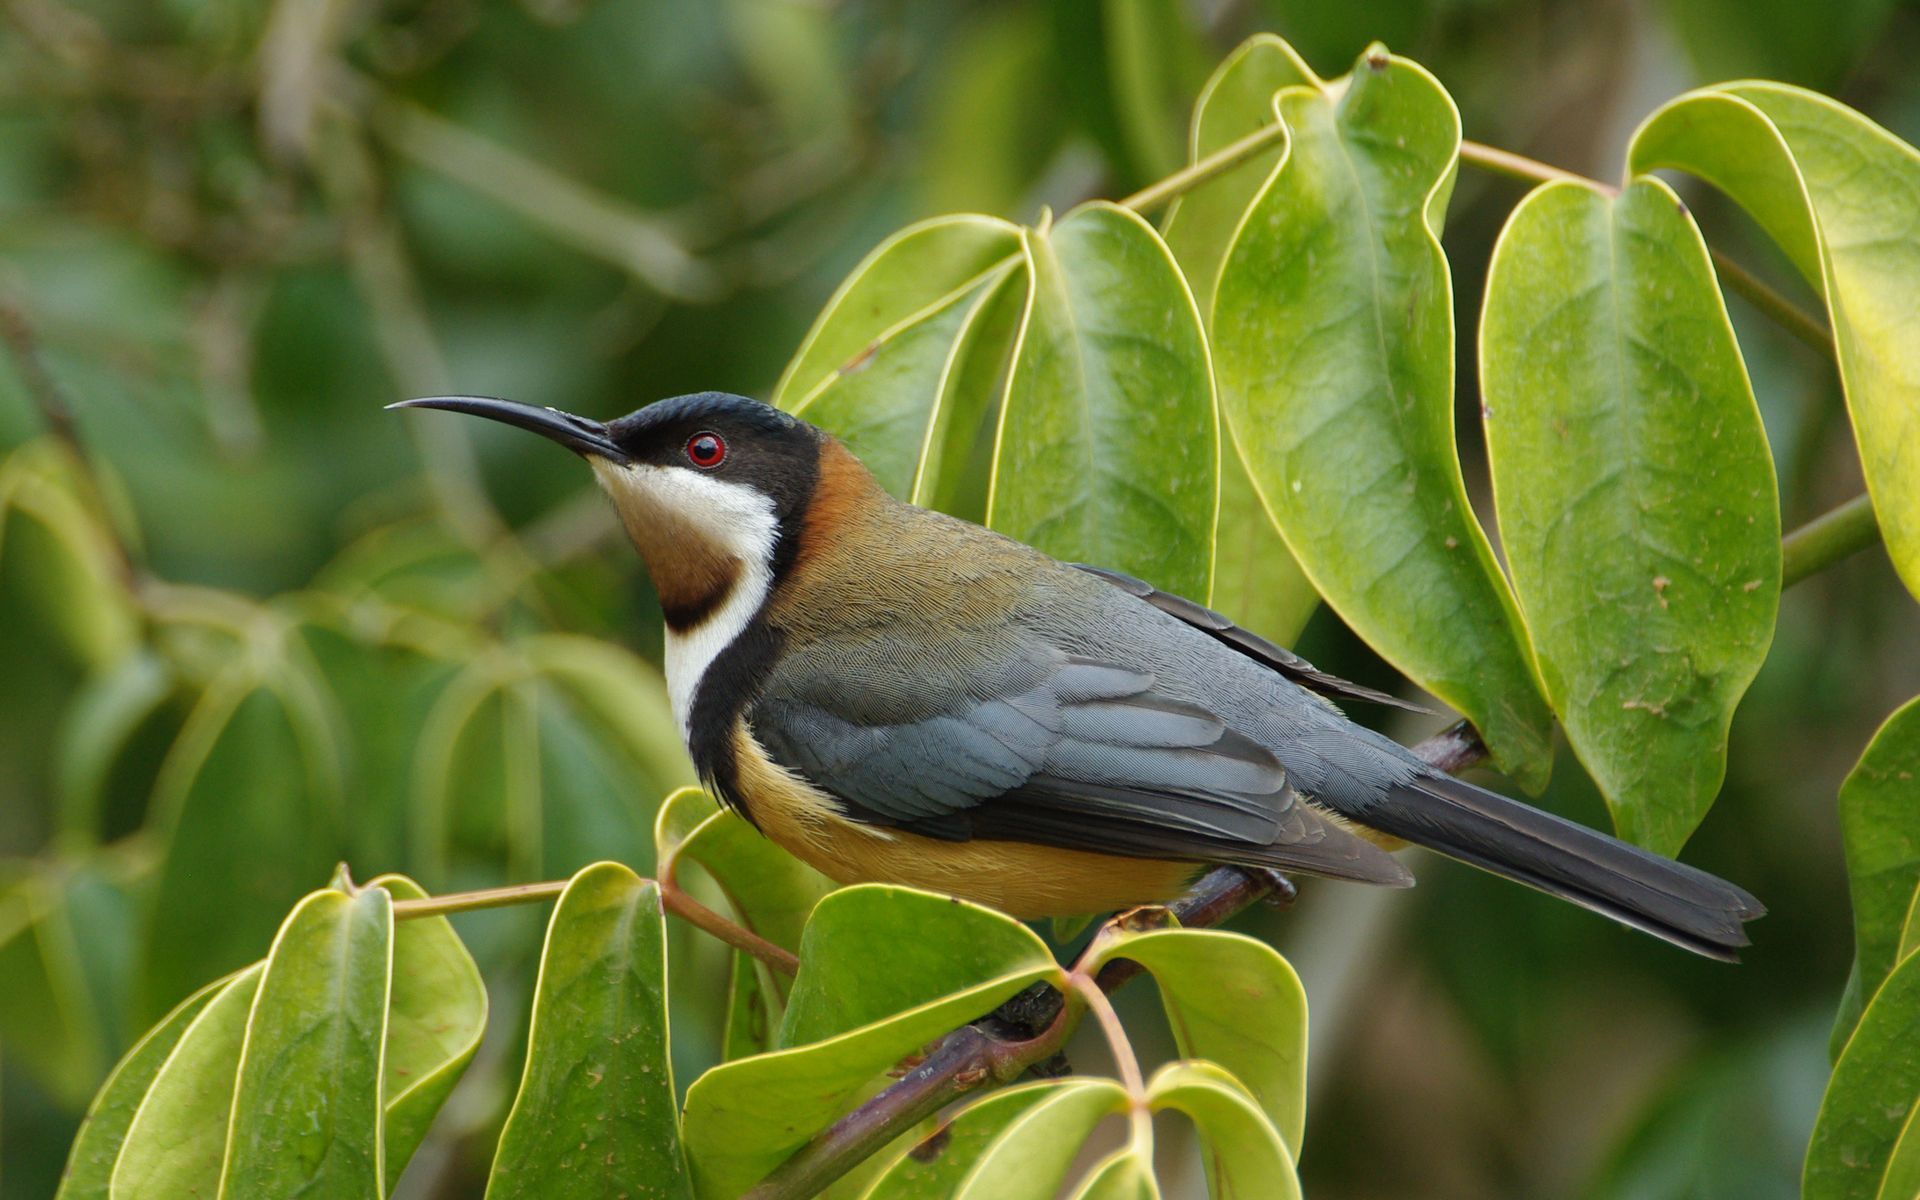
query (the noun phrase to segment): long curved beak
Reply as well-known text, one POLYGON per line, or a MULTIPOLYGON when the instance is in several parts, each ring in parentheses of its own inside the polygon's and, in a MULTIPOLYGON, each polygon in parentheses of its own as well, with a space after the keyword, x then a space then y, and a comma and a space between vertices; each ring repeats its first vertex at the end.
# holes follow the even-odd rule
POLYGON ((598 457, 625 464, 629 457, 611 438, 603 423, 550 408, 545 408, 492 397, 468 396, 437 396, 412 399, 386 405, 387 409, 425 408, 464 413, 497 421, 541 435, 583 455, 598 457))

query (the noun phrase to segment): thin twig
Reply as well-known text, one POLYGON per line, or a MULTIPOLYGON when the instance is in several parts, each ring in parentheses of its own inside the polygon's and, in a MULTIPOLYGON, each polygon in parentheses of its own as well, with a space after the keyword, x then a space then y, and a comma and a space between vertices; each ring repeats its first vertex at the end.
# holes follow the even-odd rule
MULTIPOLYGON (((661 884, 662 908, 730 946, 754 956, 770 968, 792 976, 798 969, 798 959, 790 952, 704 906, 677 887, 661 884)), ((393 909, 395 920, 418 919, 557 899, 565 890, 569 881, 556 880, 395 901, 393 909)))
MULTIPOLYGON (((1793 336, 1832 358, 1835 352, 1832 337, 1824 321, 1800 307, 1716 248, 1709 250, 1721 281, 1793 336)), ((1459 151, 1460 161, 1491 173, 1533 183, 1573 182, 1592 187, 1610 196, 1618 196, 1620 188, 1519 154, 1469 140, 1462 140, 1459 151)))
POLYGON ((1782 587, 1791 586, 1874 544, 1881 537, 1870 495, 1863 493, 1820 516, 1786 535, 1782 545, 1782 587))
MULTIPOLYGON (((1005 1083, 1058 1053, 1077 1025, 1080 1012, 1053 989, 1040 984, 988 1016, 945 1036, 917 1067, 812 1139, 741 1198, 745 1200, 797 1200, 815 1195, 910 1128, 952 1102, 986 1086, 1005 1083)), ((1292 901, 1292 884, 1275 874, 1220 866, 1202 877, 1185 896, 1167 908, 1182 927, 1199 928, 1220 924, 1263 898, 1277 895, 1283 904, 1292 901)), ((1462 721, 1412 748, 1434 768, 1453 774, 1485 760, 1486 751, 1471 727, 1462 721)), ((1094 980, 1102 991, 1110 992, 1140 973, 1137 965, 1121 958, 1107 963, 1094 980)))
POLYGON ((1285 140, 1288 128, 1279 122, 1261 128, 1116 203, 1139 213, 1152 211, 1181 195, 1233 169, 1263 151, 1285 140))

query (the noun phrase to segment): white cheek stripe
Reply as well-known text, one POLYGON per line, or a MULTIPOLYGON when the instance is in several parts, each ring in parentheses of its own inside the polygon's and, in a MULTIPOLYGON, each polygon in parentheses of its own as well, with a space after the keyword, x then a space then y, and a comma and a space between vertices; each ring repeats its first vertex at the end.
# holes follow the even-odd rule
POLYGON ((741 575, 721 605, 699 625, 683 633, 667 630, 664 661, 670 702, 684 740, 688 738, 693 702, 702 678, 718 656, 739 637, 764 602, 771 587, 771 562, 779 528, 771 499, 756 489, 684 468, 642 465, 622 466, 600 459, 591 459, 596 478, 624 512, 668 514, 741 564, 741 575))

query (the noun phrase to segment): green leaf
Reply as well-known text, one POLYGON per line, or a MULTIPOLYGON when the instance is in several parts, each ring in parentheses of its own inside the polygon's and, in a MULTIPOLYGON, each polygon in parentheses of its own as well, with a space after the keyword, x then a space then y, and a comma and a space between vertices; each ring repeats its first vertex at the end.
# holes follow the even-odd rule
POLYGON ((1031 292, 1031 272, 1023 256, 995 283, 979 294, 953 348, 910 496, 912 502, 980 523, 985 522, 994 450, 994 437, 1012 352, 1031 292))
POLYGON ((1212 374, 1201 322, 1177 266, 1152 227, 1127 209, 1098 201, 1077 209, 1051 230, 1024 232, 1023 243, 1034 281, 1002 410, 988 503, 988 525, 1059 558, 1092 562, 1140 576, 1165 589, 1190 595, 1210 595, 1218 505, 1219 443, 1212 374))
POLYGON ((169 833, 169 845, 155 890, 143 953, 141 1011, 162 1012, 208 979, 264 955, 280 919, 307 890, 326 879, 336 858, 335 831, 339 781, 327 747, 315 744, 311 722, 301 717, 298 696, 279 681, 260 682, 243 672, 215 682, 201 698, 163 764, 155 788, 154 811, 169 833))
POLYGON ((236 1079, 250 1010, 261 980, 262 964, 256 964, 227 981, 192 1020, 159 1070, 131 1122, 111 1179, 112 1200, 147 1200, 159 1197, 215 1197, 218 1191, 236 1079))
POLYGON ((1893 1153, 1920 1095, 1920 1042, 1912 1034, 1920 1022, 1920 958, 1911 956, 1895 968, 1867 1005, 1834 1068, 1808 1148, 1802 1183, 1802 1200, 1875 1200, 1893 1153))
POLYGON ((687 1150, 702 1197, 732 1197, 758 1180, 839 1115, 859 1091, 900 1060, 964 1022, 980 1017, 1034 981, 1059 978, 1059 970, 1043 943, 1022 925, 990 910, 929 893, 879 885, 860 885, 835 892, 816 906, 801 945, 802 972, 795 982, 781 1038, 790 1048, 717 1066, 696 1081, 687 1094, 685 1128, 687 1150))
POLYGON ((775 389, 773 403, 842 437, 889 491, 901 498, 912 496, 924 462, 935 451, 933 434, 941 422, 941 400, 949 375, 958 368, 953 355, 987 295, 1016 263, 1020 252, 1019 228, 992 217, 957 214, 918 223, 889 238, 866 257, 829 302, 775 389))
POLYGON ((1301 1195, 1293 1158, 1280 1134, 1250 1094, 1231 1074, 1209 1062, 1178 1062, 1163 1067, 1148 1084, 1153 1109, 1181 1111, 1193 1121, 1205 1144, 1205 1164, 1211 1200, 1299 1200, 1301 1195))
POLYGON ((56 1200, 107 1200, 112 1173, 137 1111, 161 1069, 196 1018, 230 981, 222 980, 208 985, 185 1000, 129 1049, 97 1092, 72 1146, 56 1200))
POLYGON ((58 878, 50 872, 30 874, 0 892, 0 1003, 0 1040, 11 1060, 30 1074, 53 1095, 71 1106, 84 1101, 106 1062, 100 1013, 88 989, 78 939, 58 878))
POLYGON ((394 949, 392 899, 383 889, 369 889, 354 897, 329 888, 308 895, 289 914, 267 960, 249 1018, 232 1109, 219 1194, 222 1200, 281 1195, 380 1198, 385 1192, 382 1108, 383 1062, 394 949))
POLYGON ((1046 1094, 1006 1126, 979 1160, 956 1195, 954 1200, 1001 1200, 1006 1197, 1055 1196, 1089 1136, 1105 1117, 1126 1111, 1129 1099, 1125 1089, 1107 1079, 1074 1079, 1045 1085, 1046 1094))
POLYGON ((1153 1173, 1150 1148, 1129 1146, 1097 1164, 1070 1197, 1074 1200, 1158 1200, 1160 1193, 1153 1173))
POLYGON ((791 950, 799 947, 801 934, 818 902, 837 887, 834 882, 783 850, 736 813, 729 810, 713 813, 689 834, 679 848, 679 856, 699 864, 722 887, 743 925, 778 945, 791 950))
POLYGON ((617 863, 600 863, 575 874, 556 907, 549 926, 536 991, 527 1058, 520 1089, 503 1130, 487 1191, 490 1200, 521 1196, 557 1200, 690 1194, 679 1142, 667 1023, 666 940, 658 887, 617 863))
MULTIPOLYGON (((438 916, 401 921, 395 930, 383 1086, 386 1187, 391 1190, 477 1050, 487 1025, 488 999, 479 970, 447 918, 438 916)), ((369 888, 382 888, 396 900, 425 898, 426 892, 405 876, 382 875, 367 883, 369 888)))
POLYGON ((1909 1200, 1920 1195, 1920 1104, 1916 1104, 1909 1113, 1905 1124, 1888 1158, 1888 1163, 1875 1200, 1909 1200))
POLYGON ((1058 1089, 1058 1083, 1041 1082, 997 1090, 961 1109, 957 1114, 940 1122, 934 1132, 901 1152, 862 1195, 861 1200, 926 1200, 953 1195, 987 1149, 1011 1123, 1058 1089))
MULTIPOLYGON (((1196 162, 1277 121, 1275 94, 1287 87, 1319 88, 1321 82, 1281 37, 1262 32, 1241 43, 1217 68, 1201 90, 1194 107, 1190 135, 1190 161, 1196 162)), ((1210 318, 1221 267, 1243 219, 1287 149, 1283 140, 1176 200, 1164 220, 1165 241, 1181 267, 1203 314, 1210 318)))
POLYGON ((1634 172, 1673 167, 1705 178, 1747 209, 1826 299, 1843 387, 1851 410, 1862 466, 1889 555, 1910 590, 1920 595, 1920 448, 1920 343, 1911 337, 1910 318, 1920 307, 1920 235, 1913 226, 1911 196, 1920 189, 1920 153, 1858 113, 1826 97, 1778 83, 1735 83, 1684 95, 1653 114, 1634 136, 1628 160, 1634 172))
POLYGON ((1840 788, 1838 804, 1854 919, 1855 958, 1852 971, 1834 1023, 1833 1050, 1837 1056, 1865 1005, 1895 965, 1913 900, 1920 891, 1920 806, 1914 802, 1920 779, 1920 698, 1896 710, 1879 729, 1840 788))
POLYGON ((863 885, 838 891, 816 905, 798 950, 802 965, 794 983, 779 1043, 788 1047, 821 1041, 917 1007, 976 990, 997 990, 1008 977, 1036 978, 1057 969, 1049 949, 1028 927, 989 908, 912 889, 882 885, 863 885))
POLYGON ((55 750, 60 787, 60 818, 63 835, 80 844, 97 844, 105 832, 105 811, 110 782, 128 744, 173 694, 177 680, 162 658, 141 649, 125 656, 117 664, 86 682, 76 696, 66 718, 55 750))
POLYGON ((1502 770, 1532 792, 1543 786, 1551 768, 1551 717, 1534 678, 1518 613, 1467 498, 1453 434, 1453 332, 1450 276, 1437 234, 1454 176, 1461 127, 1452 99, 1423 68, 1375 47, 1342 85, 1287 87, 1275 103, 1292 136, 1288 153, 1249 209, 1223 266, 1211 316, 1223 410, 1250 466, 1253 483, 1306 574, 1338 614, 1391 663, 1474 722, 1502 770))
POLYGON ((1514 210, 1492 256, 1480 342, 1483 413, 1503 547, 1544 686, 1578 756, 1600 787, 1622 836, 1666 855, 1676 853, 1710 807, 1724 779, 1733 710, 1767 656, 1779 604, 1781 565, 1779 503, 1768 441, 1703 239, 1676 195, 1651 177, 1636 180, 1616 200, 1589 186, 1561 181, 1537 188, 1514 210))
MULTIPOLYGON (((1212 606, 1241 625, 1282 644, 1293 644, 1319 601, 1257 493, 1237 438, 1229 428, 1222 434, 1221 494, 1212 606)), ((1256 33, 1223 61, 1200 93, 1193 112, 1190 161, 1197 161, 1277 121, 1273 97, 1284 86, 1318 86, 1318 80, 1282 38, 1256 33)), ((1278 143, 1174 202, 1165 220, 1165 239, 1190 285, 1203 318, 1210 321, 1220 269, 1243 216, 1284 153, 1284 145, 1278 143)))
POLYGON ((1307 1029, 1305 992, 1291 965, 1269 946, 1246 936, 1218 931, 1174 928, 1142 931, 1111 930, 1094 950, 1099 963, 1120 957, 1137 962, 1155 977, 1181 1057, 1217 1062, 1244 1085, 1279 1132, 1290 1153, 1298 1156, 1305 1119, 1307 1029))
POLYGON ((17 451, 0 466, 0 553, 19 559, 26 570, 13 572, 13 578, 27 581, 28 599, 77 660, 97 668, 109 666, 135 649, 139 640, 138 619, 125 584, 117 577, 112 535, 76 495, 71 481, 76 471, 63 447, 44 441, 17 451))

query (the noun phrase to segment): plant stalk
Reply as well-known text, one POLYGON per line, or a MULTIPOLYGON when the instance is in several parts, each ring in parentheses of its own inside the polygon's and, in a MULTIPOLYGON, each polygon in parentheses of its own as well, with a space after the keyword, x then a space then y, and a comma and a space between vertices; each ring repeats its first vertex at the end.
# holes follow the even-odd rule
POLYGON ((1785 535, 1782 546, 1782 586, 1791 586, 1874 544, 1881 537, 1870 495, 1863 493, 1785 535))
POLYGON ((1143 189, 1118 201, 1119 205, 1140 213, 1152 211, 1193 189, 1229 171, 1270 147, 1285 141, 1287 134, 1286 125, 1277 122, 1261 128, 1143 189))

